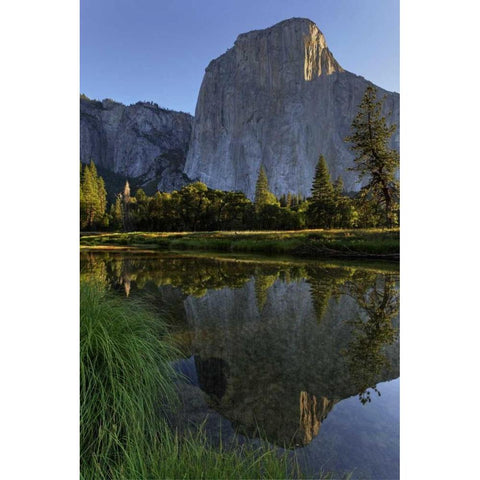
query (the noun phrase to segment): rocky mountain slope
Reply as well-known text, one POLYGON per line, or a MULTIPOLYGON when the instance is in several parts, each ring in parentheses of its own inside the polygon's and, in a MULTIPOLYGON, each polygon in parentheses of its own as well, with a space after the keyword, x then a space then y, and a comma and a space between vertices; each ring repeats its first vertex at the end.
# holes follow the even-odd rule
POLYGON ((100 167, 130 180, 135 179, 134 184, 140 186, 150 186, 160 190, 167 191, 179 188, 190 180, 183 173, 184 166, 190 138, 193 117, 189 114, 162 109, 153 103, 141 102, 128 106, 111 100, 95 101, 82 96, 80 102, 80 159, 84 164, 92 160, 100 167))
MULTIPOLYGON (((208 65, 199 94, 195 115, 191 142, 184 171, 190 178, 199 179, 212 187, 227 190, 241 190, 253 199, 256 180, 261 164, 265 167, 272 191, 277 195, 290 192, 309 195, 319 154, 324 154, 333 180, 342 175, 346 190, 356 190, 361 187, 355 174, 346 170, 352 165, 353 156, 343 139, 350 133, 351 124, 369 81, 344 70, 329 51, 325 38, 316 25, 308 19, 294 18, 279 23, 270 28, 239 35, 233 47, 208 65)), ((379 89, 379 95, 386 95, 384 114, 390 114, 389 122, 399 124, 399 95, 379 89)), ((399 148, 399 130, 390 145, 399 148)))
MULTIPOLYGON (((344 70, 327 47, 325 38, 316 25, 308 19, 294 18, 279 23, 269 28, 239 35, 233 47, 208 65, 200 90, 194 118, 189 114, 162 109, 153 103, 143 102, 128 106, 110 100, 96 101, 81 96, 81 161, 85 163, 91 159, 113 178, 110 188, 115 188, 127 178, 135 188, 141 186, 152 193, 157 189, 164 191, 178 189, 193 180, 200 180, 213 188, 242 191, 253 200, 256 180, 261 166, 265 168, 271 189, 277 196, 291 192, 309 196, 316 164, 321 153, 325 156, 333 180, 342 175, 346 191, 358 190, 361 186, 355 173, 347 170, 353 163, 353 154, 344 140, 351 130, 351 124, 369 81, 344 70)), ((379 96, 385 96, 384 113, 389 123, 399 124, 399 95, 378 88, 379 96)), ((393 148, 399 148, 399 129, 390 141, 393 148)))

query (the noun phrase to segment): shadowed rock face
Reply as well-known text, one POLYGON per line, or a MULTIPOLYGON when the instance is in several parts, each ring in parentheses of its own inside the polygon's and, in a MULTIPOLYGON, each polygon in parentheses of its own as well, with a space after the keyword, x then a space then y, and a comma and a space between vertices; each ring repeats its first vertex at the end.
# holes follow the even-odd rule
POLYGON ((164 110, 153 104, 143 103, 128 106, 109 100, 97 101, 81 98, 80 105, 80 159, 84 164, 92 160, 98 165, 130 179, 141 178, 141 185, 156 181, 158 189, 165 191, 181 188, 188 180, 183 171, 191 133, 192 116, 185 113, 164 110))
MULTIPOLYGON (((294 18, 280 23, 270 28, 240 35, 231 49, 210 63, 206 70, 198 98, 190 146, 184 172, 191 178, 199 179, 211 187, 227 190, 241 190, 253 199, 256 180, 261 164, 265 167, 272 191, 277 195, 290 192, 309 195, 319 154, 324 154, 333 180, 342 175, 346 190, 357 190, 360 186, 354 173, 346 170, 352 165, 353 155, 344 139, 350 132, 351 124, 369 81, 342 69, 329 50, 324 37, 315 24, 307 19, 294 18)), ((399 123, 399 95, 379 89, 379 95, 386 95, 384 114, 391 112, 389 123, 399 123)), ((399 135, 398 130, 390 143, 392 147, 399 148, 399 135)))

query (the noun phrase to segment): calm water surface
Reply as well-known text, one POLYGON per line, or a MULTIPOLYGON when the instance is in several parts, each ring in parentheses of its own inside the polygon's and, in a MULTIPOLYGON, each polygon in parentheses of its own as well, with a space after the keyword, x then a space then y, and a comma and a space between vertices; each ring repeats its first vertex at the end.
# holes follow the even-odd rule
POLYGON ((304 470, 313 474, 321 470, 342 473, 354 471, 353 478, 399 479, 399 278, 397 265, 332 263, 252 257, 227 258, 161 253, 140 254, 83 252, 81 256, 81 274, 101 279, 127 300, 140 297, 168 317, 172 333, 184 355, 175 362, 175 367, 185 378, 178 384, 183 408, 171 419, 180 430, 205 426, 212 444, 267 443, 288 449, 299 461, 304 470))

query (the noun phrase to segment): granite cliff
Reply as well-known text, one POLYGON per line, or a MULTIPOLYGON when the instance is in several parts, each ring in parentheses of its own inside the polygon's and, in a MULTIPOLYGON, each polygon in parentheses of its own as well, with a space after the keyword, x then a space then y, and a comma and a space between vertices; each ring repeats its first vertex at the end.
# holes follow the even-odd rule
MULTIPOLYGON (((344 70, 328 49, 325 38, 316 25, 308 19, 292 18, 265 29, 239 35, 233 47, 209 64, 205 72, 197 103, 190 146, 184 172, 191 178, 201 180, 211 187, 226 190, 241 190, 253 199, 256 180, 261 164, 265 167, 272 191, 277 195, 290 192, 309 195, 319 154, 324 154, 333 180, 342 175, 346 190, 358 190, 360 186, 356 174, 346 170, 352 165, 353 155, 344 139, 350 132, 351 124, 369 81, 344 70)), ((384 112, 389 123, 399 124, 399 95, 378 88, 379 97, 385 95, 384 112)), ((390 142, 392 147, 399 149, 399 130, 390 142)))
MULTIPOLYGON (((225 190, 240 190, 253 200, 255 185, 261 165, 265 168, 271 189, 277 196, 290 192, 309 196, 316 164, 321 153, 325 156, 333 180, 342 175, 346 191, 358 190, 361 186, 355 173, 347 170, 353 163, 353 155, 344 139, 350 132, 352 122, 369 81, 343 69, 328 48, 324 35, 311 20, 293 17, 266 29, 240 34, 233 47, 208 65, 201 85, 194 117, 185 113, 163 109, 152 103, 142 102, 128 106, 109 100, 97 101, 81 96, 80 118, 81 161, 85 163, 91 159, 106 172, 118 176, 110 183, 117 188, 127 177, 135 188, 142 186, 151 193, 156 190, 173 191, 194 180, 200 180, 210 187, 225 190)), ((389 123, 399 124, 399 94, 378 88, 378 96, 385 96, 384 113, 389 123)), ((391 139, 391 147, 399 149, 399 129, 391 139)))
POLYGON ((129 106, 107 99, 100 102, 82 96, 80 100, 80 159, 85 164, 92 159, 99 167, 130 180, 135 179, 134 184, 138 186, 150 185, 159 190, 168 191, 179 188, 190 181, 183 171, 190 138, 193 118, 190 114, 163 109, 152 103, 142 102, 129 106))

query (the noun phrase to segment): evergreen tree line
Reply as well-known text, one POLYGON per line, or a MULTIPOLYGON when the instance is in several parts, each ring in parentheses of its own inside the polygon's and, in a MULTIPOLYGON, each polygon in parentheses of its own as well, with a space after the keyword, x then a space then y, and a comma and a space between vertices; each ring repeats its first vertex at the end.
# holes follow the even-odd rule
POLYGON ((390 227, 398 224, 399 210, 399 189, 395 174, 399 165, 399 153, 388 147, 388 141, 397 126, 387 127, 385 118, 381 116, 382 101, 376 100, 376 88, 369 86, 359 107, 359 111, 352 124, 352 135, 346 139, 355 153, 354 165, 351 169, 359 174, 359 180, 365 179, 363 188, 353 196, 345 193, 341 176, 332 182, 325 157, 320 155, 315 171, 310 198, 305 198, 292 192, 278 198, 270 191, 266 170, 261 166, 257 180, 254 201, 249 200, 242 192, 229 192, 209 188, 201 182, 195 182, 171 193, 157 192, 151 197, 139 188, 132 197, 127 180, 123 192, 117 195, 114 202, 107 208, 105 185, 93 162, 81 168, 80 203, 80 226, 82 230, 135 231, 199 231, 264 229, 279 230, 292 230, 306 228, 347 228, 390 227))

